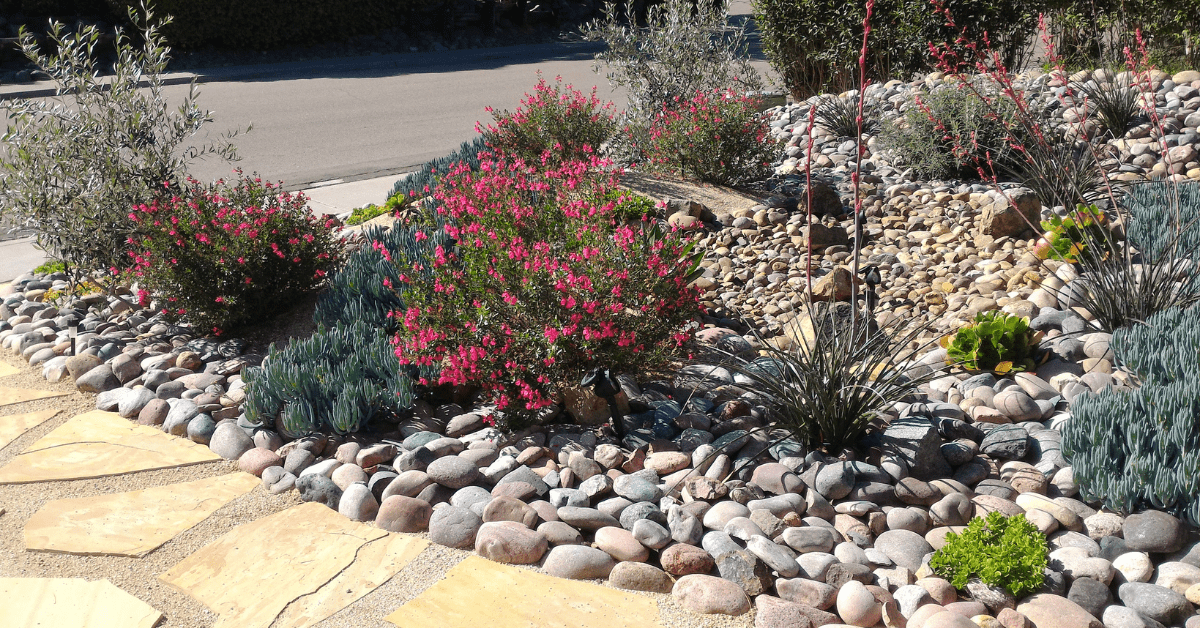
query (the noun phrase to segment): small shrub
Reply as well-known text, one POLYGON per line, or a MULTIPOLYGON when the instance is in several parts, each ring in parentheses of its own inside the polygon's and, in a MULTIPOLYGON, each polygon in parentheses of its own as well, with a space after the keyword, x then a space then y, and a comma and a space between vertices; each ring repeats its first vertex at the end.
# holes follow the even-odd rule
POLYGON ((990 104, 970 89, 946 85, 936 89, 912 103, 898 123, 885 125, 880 136, 882 147, 895 152, 902 160, 904 166, 912 169, 917 177, 933 179, 987 179, 994 166, 1013 168, 1020 157, 1010 136, 1016 108, 1002 99, 990 104))
POLYGON ((50 260, 40 265, 34 269, 34 273, 43 275, 47 274, 62 273, 66 271, 66 264, 60 260, 50 260))
POLYGON ((742 93, 763 88, 761 78, 750 63, 745 27, 729 25, 723 4, 706 2, 694 3, 688 0, 667 0, 648 9, 645 27, 638 26, 632 3, 625 2, 625 14, 619 12, 615 3, 606 4, 604 19, 591 22, 583 27, 583 36, 590 41, 604 41, 609 48, 596 56, 598 72, 601 64, 608 67, 607 79, 629 90, 628 114, 634 124, 648 124, 664 106, 697 93, 733 88, 742 93))
POLYGON ((610 102, 600 102, 594 86, 589 97, 568 85, 564 86, 559 76, 552 87, 540 76, 533 94, 526 94, 521 106, 514 112, 497 112, 488 106, 487 111, 493 114, 495 122, 484 129, 477 126, 489 148, 497 154, 509 158, 521 159, 527 164, 556 164, 586 160, 617 132, 617 124, 613 117, 614 105, 610 102))
MULTIPOLYGON (((872 3, 871 47, 864 60, 867 77, 878 83, 894 77, 906 81, 912 74, 928 72, 930 68, 928 42, 955 41, 961 33, 967 41, 982 41, 985 31, 1005 64, 1010 67, 1021 66, 1027 45, 1035 32, 1036 17, 1044 4, 1025 0, 974 0, 933 4, 925 0, 879 0, 872 3), (939 8, 946 9, 955 23, 966 26, 964 31, 948 25, 939 8)), ((840 92, 859 85, 859 61, 867 3, 826 0, 753 0, 752 5, 756 23, 761 32, 763 50, 774 69, 797 100, 825 92, 840 92)))
MULTIPOLYGON (((815 119, 818 124, 838 137, 859 137, 858 108, 858 98, 844 99, 837 96, 829 95, 820 99, 816 106, 815 119)), ((877 135, 880 130, 881 111, 878 103, 873 101, 863 102, 862 135, 877 135)))
POLYGON ((203 185, 192 180, 179 194, 136 206, 129 216, 139 231, 128 239, 134 264, 131 272, 142 287, 161 297, 162 312, 173 319, 185 316, 201 329, 218 331, 261 317, 290 303, 296 294, 309 292, 324 282, 324 277, 340 260, 339 242, 334 238, 337 220, 313 216, 302 194, 289 194, 257 178, 242 177, 234 184, 203 185))
POLYGON ((731 90, 714 92, 699 92, 688 100, 680 99, 661 111, 649 128, 649 143, 644 149, 651 168, 668 171, 714 184, 735 184, 764 177, 776 156, 777 145, 769 136, 767 119, 759 112, 750 98, 739 96, 731 90))
POLYGON ((954 334, 943 339, 943 347, 947 349, 949 362, 970 371, 987 371, 1001 374, 1013 371, 1032 370, 1035 366, 1034 353, 1042 335, 1029 329, 1027 319, 997 311, 977 313, 973 323, 960 329, 954 334))
POLYGON ((390 214, 395 215, 407 205, 410 201, 401 193, 397 193, 390 196, 382 206, 372 204, 367 206, 354 209, 346 222, 347 225, 352 226, 358 225, 385 214, 390 214))
POLYGON ((430 227, 457 241, 457 246, 437 245, 431 255, 396 259, 404 284, 399 294, 407 306, 396 342, 401 364, 432 367, 441 371, 428 383, 477 385, 491 393, 508 427, 518 427, 556 400, 563 386, 575 386, 598 363, 617 371, 661 362, 686 335, 680 328, 697 313, 697 291, 687 285, 700 260, 682 240, 649 224, 621 225, 613 217, 614 202, 600 202, 616 183, 601 171, 605 162, 570 163, 543 171, 486 157, 478 175, 463 165, 451 172, 434 193, 443 227, 430 227))
POLYGON ((77 278, 95 271, 110 273, 126 265, 124 241, 133 228, 128 216, 131 206, 148 202, 167 185, 176 190, 184 182, 189 162, 211 153, 230 160, 237 157, 227 134, 200 148, 184 144, 211 120, 210 112, 198 108, 195 82, 178 108, 169 105, 163 81, 170 51, 159 29, 170 20, 156 24, 153 14, 143 7, 142 13, 130 9, 130 18, 138 28, 139 48, 124 31, 118 31, 113 76, 101 78, 96 46, 101 33, 90 25, 68 35, 63 24, 52 23, 47 55, 29 32, 21 31, 21 49, 28 60, 56 83, 57 97, 6 101, 10 123, 3 137, 5 148, 0 177, 0 205, 34 231, 38 244, 56 258, 65 262, 77 278))
POLYGON ((1115 511, 1129 513, 1145 507, 1168 511, 1187 519, 1193 525, 1200 524, 1200 356, 1200 309, 1171 308, 1150 316, 1145 322, 1115 331, 1111 347, 1118 361, 1135 373, 1142 385, 1133 391, 1106 390, 1081 396, 1072 403, 1072 417, 1063 427, 1063 452, 1071 462, 1083 499, 1100 501, 1115 511))
POLYGON ((799 327, 788 329, 786 334, 793 342, 792 348, 785 350, 759 336, 763 356, 749 359, 724 351, 724 366, 748 379, 746 386, 762 398, 762 405, 770 409, 768 416, 773 428, 785 430, 795 440, 812 450, 840 453, 846 447, 854 447, 873 422, 899 402, 942 373, 932 369, 913 369, 904 361, 912 355, 908 348, 920 345, 919 339, 928 334, 931 325, 898 316, 882 327, 860 313, 852 314, 853 306, 844 302, 808 303, 799 327))
POLYGON ((1075 263, 1088 246, 1101 246, 1104 250, 1103 256, 1113 253, 1117 245, 1115 236, 1107 229, 1107 219, 1103 211, 1095 205, 1079 205, 1076 211, 1064 218, 1056 215, 1040 223, 1045 232, 1042 237, 1035 246, 1035 253, 1039 259, 1053 259, 1075 263))
POLYGON ((640 222, 654 217, 658 209, 656 202, 649 198, 631 191, 623 189, 614 189, 603 195, 600 200, 603 204, 614 203, 613 212, 614 218, 621 222, 640 222))
POLYGON ((1018 598, 1042 588, 1048 552, 1045 536, 1021 514, 1007 517, 995 510, 984 518, 973 518, 961 534, 951 532, 947 534, 945 546, 937 551, 930 561, 930 568, 961 590, 966 586, 971 577, 977 577, 986 584, 1004 589, 1018 598))

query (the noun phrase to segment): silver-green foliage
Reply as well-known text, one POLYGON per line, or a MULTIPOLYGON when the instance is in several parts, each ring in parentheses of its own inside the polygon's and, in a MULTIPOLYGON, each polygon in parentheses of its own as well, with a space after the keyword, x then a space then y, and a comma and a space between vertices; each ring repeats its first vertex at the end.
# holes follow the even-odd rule
POLYGON ((286 433, 297 435, 320 429, 327 425, 340 434, 357 431, 379 413, 398 413, 411 406, 414 396, 412 379, 400 369, 390 338, 374 326, 360 321, 321 330, 309 338, 295 341, 283 350, 277 350, 272 344, 262 366, 246 371, 247 393, 245 409, 247 419, 254 424, 272 425, 286 433))
POLYGON ((664 106, 678 98, 690 98, 698 92, 732 87, 742 91, 762 89, 762 79, 750 64, 745 27, 729 25, 723 3, 695 2, 688 0, 667 0, 648 9, 645 27, 637 25, 632 2, 625 2, 626 12, 619 11, 615 3, 607 3, 604 18, 583 25, 583 35, 588 40, 606 42, 609 48, 596 56, 598 72, 601 64, 608 66, 606 76, 610 83, 624 87, 629 91, 628 112, 633 120, 647 124, 664 106))
POLYGON ((1153 182, 1132 187, 1124 200, 1132 219, 1128 231, 1128 238, 1149 261, 1156 261, 1168 255, 1196 259, 1200 250, 1200 184, 1153 182))
POLYGON ((1118 361, 1137 374, 1142 386, 1132 391, 1115 392, 1111 389, 1077 398, 1073 405, 1073 417, 1063 428, 1063 452, 1071 461, 1080 492, 1086 501, 1099 500, 1112 509, 1127 513, 1145 506, 1170 511, 1188 519, 1193 525, 1200 524, 1200 308, 1186 310, 1175 308, 1151 316, 1146 323, 1115 331, 1111 345, 1118 361))
POLYGON ((145 5, 140 12, 130 9, 130 19, 140 30, 140 48, 125 31, 116 31, 116 58, 112 76, 102 76, 97 59, 101 33, 91 25, 69 34, 61 23, 52 23, 47 53, 31 33, 21 31, 20 48, 30 62, 57 84, 54 98, 14 99, 6 103, 8 122, 0 180, 0 211, 13 216, 15 223, 33 230, 41 247, 81 272, 127 267, 126 243, 132 224, 128 217, 132 207, 183 181, 191 162, 210 153, 231 161, 237 158, 229 133, 199 147, 183 144, 213 118, 210 111, 199 109, 195 82, 177 110, 169 105, 163 82, 170 51, 158 29, 170 19, 157 22, 145 5))

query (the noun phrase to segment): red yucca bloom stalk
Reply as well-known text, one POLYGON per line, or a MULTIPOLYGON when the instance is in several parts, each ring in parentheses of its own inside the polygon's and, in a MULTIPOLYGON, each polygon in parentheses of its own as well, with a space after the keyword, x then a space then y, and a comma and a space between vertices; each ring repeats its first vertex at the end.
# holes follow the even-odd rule
POLYGON ((869 84, 866 74, 866 58, 871 27, 871 21, 875 0, 867 0, 865 17, 863 23, 864 30, 859 62, 860 78, 856 118, 857 126, 856 166, 851 178, 854 201, 854 225, 855 237, 852 257, 851 298, 851 330, 856 329, 855 313, 857 309, 857 281, 863 235, 862 218, 862 200, 860 192, 861 166, 865 148, 863 141, 863 113, 866 89, 869 84))

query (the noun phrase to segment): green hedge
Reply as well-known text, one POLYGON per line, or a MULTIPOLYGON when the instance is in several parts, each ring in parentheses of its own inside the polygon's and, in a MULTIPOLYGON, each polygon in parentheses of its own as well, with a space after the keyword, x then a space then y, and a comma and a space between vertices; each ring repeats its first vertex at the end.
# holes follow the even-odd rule
MULTIPOLYGON (((946 0, 944 5, 953 17, 958 29, 948 27, 944 16, 936 13, 929 0, 879 0, 874 4, 866 72, 872 80, 907 79, 914 73, 932 69, 928 42, 954 42, 963 27, 967 39, 981 41, 984 31, 1009 67, 1022 63, 1022 52, 1036 31, 1038 14, 1045 6, 1045 0, 946 0)), ((766 55, 793 95, 800 99, 825 91, 842 91, 858 86, 858 60, 862 43, 865 2, 836 0, 754 0, 752 5, 766 55)))
MULTIPOLYGON (((159 0, 152 5, 157 16, 174 16, 174 23, 164 30, 168 40, 177 49, 192 49, 212 46, 233 49, 265 49, 294 44, 305 44, 377 32, 382 29, 417 22, 410 19, 416 10, 436 10, 449 4, 444 0, 204 0, 159 0)), ((123 16, 127 6, 136 5, 136 0, 106 0, 115 12, 123 16)))

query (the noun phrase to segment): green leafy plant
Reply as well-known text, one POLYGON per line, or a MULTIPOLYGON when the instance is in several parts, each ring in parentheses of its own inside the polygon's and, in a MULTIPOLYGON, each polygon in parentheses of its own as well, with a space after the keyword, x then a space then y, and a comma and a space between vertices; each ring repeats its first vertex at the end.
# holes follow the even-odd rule
POLYGON ((614 189, 605 193, 599 200, 600 204, 613 203, 613 213, 620 220, 625 222, 640 221, 654 216, 657 212, 657 206, 654 200, 640 194, 624 189, 614 189))
POLYGON ((942 339, 942 346, 947 349, 949 362, 970 371, 988 371, 1000 374, 1024 370, 1032 370, 1036 365, 1033 355, 1043 335, 1030 329, 1026 318, 993 310, 977 314, 973 323, 942 339))
POLYGON ((0 179, 0 206, 33 231, 39 245, 57 259, 66 262, 76 279, 96 270, 111 274, 126 264, 124 240, 132 230, 129 208, 146 203, 166 188, 178 190, 186 178, 188 165, 197 158, 214 154, 228 160, 237 158, 228 133, 201 147, 187 146, 184 141, 200 132, 213 116, 196 104, 197 92, 194 81, 179 108, 169 105, 164 82, 170 50, 159 30, 170 18, 159 22, 144 5, 141 11, 130 9, 130 18, 140 30, 135 39, 119 29, 115 42, 117 59, 111 76, 102 76, 98 56, 101 33, 91 25, 68 34, 63 24, 52 23, 46 54, 33 35, 22 30, 19 43, 26 58, 56 84, 56 97, 6 101, 9 119, 0 179))
POLYGON ((231 184, 220 183, 210 186, 191 181, 177 194, 134 207, 129 216, 138 231, 127 239, 133 264, 130 272, 143 289, 139 296, 145 306, 152 294, 158 296, 160 310, 170 319, 185 317, 203 330, 219 332, 277 310, 295 296, 315 289, 325 281, 325 275, 341 261, 340 241, 333 234, 339 223, 334 218, 313 216, 303 195, 281 192, 281 187, 248 175, 231 184))
POLYGON ((984 518, 973 518, 961 534, 952 532, 947 534, 945 545, 934 554, 930 561, 930 568, 960 589, 964 588, 972 577, 977 577, 986 584, 1004 589, 1017 598, 1037 590, 1043 586, 1048 550, 1045 536, 1021 514, 1008 517, 994 510, 984 518))
POLYGON ((46 274, 61 273, 66 271, 66 264, 60 260, 50 260, 40 265, 34 269, 34 274, 46 274))
POLYGON ((390 214, 394 215, 405 207, 410 201, 405 197, 403 193, 395 193, 386 200, 383 205, 378 205, 372 204, 367 206, 354 209, 345 224, 352 226, 358 225, 385 214, 390 214))
POLYGON ((1076 210, 1064 218, 1054 214, 1049 220, 1042 221, 1041 225, 1045 232, 1033 249, 1039 259, 1055 259, 1075 263, 1088 246, 1097 245, 1103 248, 1106 255, 1115 251, 1117 237, 1108 230, 1106 215, 1095 205, 1079 205, 1076 210))
MULTIPOLYGON (((1036 17, 1045 4, 1036 0, 970 0, 932 4, 923 0, 881 0, 870 3, 873 13, 870 37, 875 42, 864 58, 864 71, 872 81, 883 82, 890 78, 906 80, 914 73, 927 72, 930 68, 928 42, 955 41, 961 33, 967 41, 981 41, 985 31, 1004 63, 1010 67, 1022 65, 1028 43, 1036 31, 1036 17), (948 26, 938 8, 944 8, 965 31, 948 26)), ((767 59, 797 100, 825 92, 840 92, 859 85, 858 76, 866 3, 825 0, 753 0, 752 7, 767 59)))
POLYGON ((790 438, 813 450, 837 453, 858 443, 871 424, 898 402, 942 374, 938 370, 909 362, 921 350, 911 351, 910 347, 928 348, 919 339, 928 335, 930 323, 898 316, 882 326, 844 302, 815 302, 804 307, 806 314, 784 332, 790 345, 769 342, 754 332, 763 348, 759 357, 749 358, 718 349, 724 356, 723 365, 747 379, 746 387, 762 398, 772 429, 780 429, 790 438))

